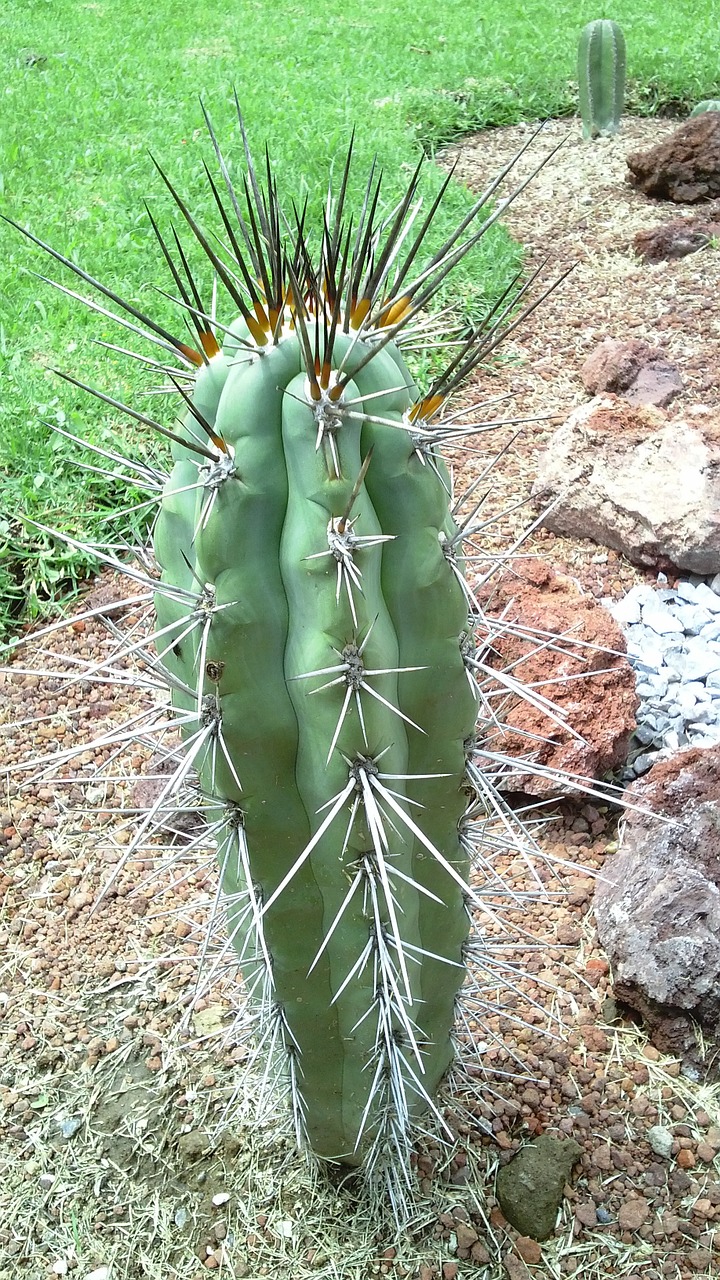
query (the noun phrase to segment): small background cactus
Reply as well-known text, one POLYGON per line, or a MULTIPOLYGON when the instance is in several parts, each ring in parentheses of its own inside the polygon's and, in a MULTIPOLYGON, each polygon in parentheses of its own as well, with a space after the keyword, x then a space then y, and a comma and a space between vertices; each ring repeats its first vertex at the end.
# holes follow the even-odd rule
POLYGON ((580 112, 583 125, 583 137, 588 138, 612 135, 619 130, 624 101, 626 64, 626 49, 624 35, 617 23, 606 18, 587 23, 580 36, 578 50, 578 79, 580 112))
POLYGON ((692 118, 710 111, 720 112, 720 99, 711 99, 702 101, 696 105, 690 114, 690 118, 692 118))

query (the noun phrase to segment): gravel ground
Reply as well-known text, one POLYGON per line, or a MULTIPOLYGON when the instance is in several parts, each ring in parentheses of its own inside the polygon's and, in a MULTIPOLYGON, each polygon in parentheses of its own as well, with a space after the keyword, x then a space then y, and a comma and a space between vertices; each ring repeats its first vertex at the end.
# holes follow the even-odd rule
MULTIPOLYGON (((18 787, 21 764, 94 737, 149 707, 128 660, 125 685, 91 684, 87 666, 107 659, 115 641, 101 620, 76 614, 116 599, 120 584, 104 573, 68 623, 10 664, 2 683, 3 750, 12 775, 0 807, 1 976, 0 1107, 0 1277, 45 1280, 67 1273, 84 1280, 197 1279, 213 1269, 227 1276, 358 1277, 385 1275, 433 1280, 476 1275, 486 1280, 549 1276, 682 1278, 720 1273, 715 1234, 720 1215, 720 1091, 682 1077, 678 1063, 659 1054, 613 1004, 608 964, 597 944, 591 910, 594 879, 616 847, 617 817, 599 802, 567 802, 541 819, 543 897, 522 858, 499 851, 493 867, 526 896, 514 922, 527 938, 515 954, 516 986, 483 1028, 467 1020, 477 1084, 447 1106, 458 1140, 451 1150, 428 1144, 418 1155, 419 1210, 412 1230, 398 1241, 352 1186, 332 1192, 308 1170, 276 1116, 253 1117, 253 1093, 237 1095, 236 1084, 249 1050, 234 1028, 235 980, 221 971, 199 990, 195 973, 215 892, 213 869, 203 848, 178 844, 176 862, 164 872, 144 853, 119 864, 131 840, 137 775, 154 769, 149 741, 118 752, 111 743, 92 748, 58 770, 35 766, 18 787), (583 1148, 551 1239, 540 1246, 505 1223, 493 1193, 495 1172, 526 1141, 542 1133, 573 1137, 583 1148), (100 906, 95 905, 101 886, 114 876, 100 906)), ((564 310, 576 317, 548 344, 563 311, 560 301, 524 335, 513 361, 480 379, 478 394, 515 392, 515 414, 551 407, 561 414, 583 400, 578 361, 607 331, 587 285, 584 319, 578 317, 578 288, 564 310)), ((648 270, 631 266, 625 241, 597 242, 597 218, 610 218, 612 199, 582 204, 596 165, 668 127, 634 122, 613 146, 575 148, 575 164, 588 163, 585 185, 574 180, 566 199, 579 201, 586 225, 575 224, 578 254, 625 290, 627 316, 641 312, 633 285, 648 270)), ((595 594, 619 596, 643 575, 612 553, 540 533, 529 546, 595 594)), ((676 314, 706 317, 690 360, 699 360, 712 335, 702 297, 694 310, 696 278, 711 290, 717 260, 704 254, 672 265, 676 314)), ((548 432, 544 427, 506 454, 497 469, 497 508, 531 483, 534 453, 548 432)), ((534 229, 559 238, 564 169, 546 199, 551 226, 519 204, 510 227, 535 249, 534 229)), ((523 130, 499 130, 483 142, 491 170, 523 130)), ((143 603, 114 614, 114 625, 134 637, 146 624, 143 603)), ((632 334, 652 339, 658 333, 642 321, 632 334)), ((520 522, 515 516, 500 521, 503 536, 520 522)))

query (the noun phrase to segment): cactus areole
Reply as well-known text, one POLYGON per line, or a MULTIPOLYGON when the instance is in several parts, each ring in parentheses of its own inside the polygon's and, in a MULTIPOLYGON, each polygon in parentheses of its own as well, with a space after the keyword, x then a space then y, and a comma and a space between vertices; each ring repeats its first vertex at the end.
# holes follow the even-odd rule
POLYGON ((585 139, 618 133, 624 102, 626 66, 626 45, 622 30, 614 21, 603 19, 587 23, 581 34, 578 47, 578 71, 579 103, 585 139))
POLYGON ((256 1017, 259 1041, 288 1085, 298 1140, 322 1158, 354 1165, 406 1156, 414 1123, 435 1104, 435 1093, 454 1056, 452 1031, 475 895, 469 886, 470 818, 485 815, 476 794, 477 606, 463 573, 462 544, 475 533, 476 497, 458 520, 442 444, 461 444, 478 425, 442 410, 447 398, 517 322, 510 291, 471 332, 458 335, 449 364, 421 394, 400 354, 403 342, 433 339, 425 308, 450 272, 496 219, 487 209, 494 182, 428 262, 424 243, 449 178, 426 213, 417 199, 420 165, 391 214, 380 215, 380 180, 372 171, 357 215, 344 214, 353 147, 313 240, 301 215, 282 215, 270 166, 261 185, 242 129, 247 169, 242 198, 237 195, 208 119, 222 181, 209 180, 219 235, 207 234, 162 173, 195 245, 191 252, 174 228, 172 245, 150 218, 192 338, 179 338, 35 237, 29 236, 111 301, 113 317, 160 348, 154 367, 170 377, 181 409, 171 428, 95 392, 170 439, 173 459, 154 526, 156 628, 154 669, 167 683, 185 753, 171 786, 195 775, 217 852, 229 937, 256 1017), (213 277, 213 305, 207 307, 192 251, 213 277), (224 294, 228 314, 218 316, 215 294, 224 294))

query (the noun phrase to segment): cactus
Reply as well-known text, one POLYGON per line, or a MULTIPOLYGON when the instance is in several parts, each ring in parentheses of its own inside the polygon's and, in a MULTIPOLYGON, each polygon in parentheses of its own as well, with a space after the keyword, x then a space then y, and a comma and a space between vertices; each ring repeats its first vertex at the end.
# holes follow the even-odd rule
POLYGON ((711 99, 709 100, 704 100, 697 104, 690 114, 690 118, 692 118, 710 111, 720 112, 720 99, 711 99))
POLYGON ((581 32, 578 48, 578 77, 580 110, 585 138, 615 134, 619 129, 624 100, 626 61, 626 46, 622 30, 614 21, 603 19, 589 22, 581 32))
MULTIPOLYGON (((473 429, 461 415, 443 416, 445 401, 518 322, 514 309, 531 282, 503 299, 458 342, 450 363, 421 393, 400 354, 409 337, 428 331, 423 312, 454 268, 498 217, 486 207, 500 180, 491 184, 426 266, 420 265, 425 241, 449 178, 416 231, 419 165, 395 211, 381 218, 380 179, 371 172, 359 217, 346 217, 351 145, 336 198, 329 194, 316 256, 302 215, 285 220, 271 170, 262 186, 243 131, 247 176, 240 199, 207 118, 223 181, 208 180, 223 232, 216 242, 205 232, 163 171, 159 171, 195 244, 234 311, 225 323, 205 301, 190 251, 173 228, 174 251, 151 215, 152 227, 195 339, 179 338, 29 232, 24 234, 104 295, 116 310, 89 302, 160 348, 152 367, 170 378, 181 412, 172 428, 62 374, 170 440, 173 463, 169 476, 136 464, 135 475, 160 499, 153 541, 157 571, 134 573, 155 595, 156 625, 146 659, 153 679, 165 682, 186 753, 126 850, 131 858, 193 773, 216 849, 230 941, 256 1014, 259 1042, 284 1065, 298 1140, 325 1160, 372 1167, 407 1153, 413 1127, 428 1110, 444 1125, 434 1096, 454 1057, 453 1021, 470 945, 471 908, 484 902, 469 885, 474 820, 502 809, 477 761, 478 671, 487 670, 481 610, 463 572, 463 545, 475 535, 476 499, 462 520, 440 447, 464 442, 473 429)), ((169 720, 163 710, 157 735, 164 742, 169 720)), ((481 963, 492 972, 491 950, 484 950, 481 963)))

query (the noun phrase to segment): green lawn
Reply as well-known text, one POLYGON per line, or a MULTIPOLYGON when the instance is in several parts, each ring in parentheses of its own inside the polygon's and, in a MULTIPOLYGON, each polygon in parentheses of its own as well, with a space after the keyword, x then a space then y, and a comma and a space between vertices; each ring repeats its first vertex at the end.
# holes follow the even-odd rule
MULTIPOLYGON (((150 288, 168 284, 142 203, 147 196, 162 219, 170 208, 147 153, 152 150, 196 208, 203 198, 202 159, 211 159, 198 98, 203 95, 227 151, 239 155, 231 91, 236 86, 256 153, 269 141, 283 190, 319 205, 330 162, 340 160, 353 125, 357 126, 356 173, 361 176, 376 153, 385 170, 387 204, 393 203, 422 146, 428 153, 460 130, 574 112, 574 50, 580 27, 591 18, 610 15, 622 24, 628 45, 628 106, 639 111, 686 110, 699 99, 720 94, 720 5, 714 0, 672 0, 672 4, 619 0, 608 10, 594 3, 538 0, 442 0, 376 0, 372 6, 317 0, 312 11, 306 3, 216 0, 207 5, 131 0, 39 0, 16 7, 4 0, 0 113, 0 210, 54 244, 116 289, 161 313, 167 305, 150 288)), ((31 276, 32 269, 72 282, 5 224, 0 230, 0 462, 0 628, 24 601, 32 608, 86 570, 87 561, 39 537, 18 518, 22 511, 87 538, 130 537, 129 521, 98 523, 126 497, 115 481, 80 474, 70 461, 73 450, 49 430, 48 422, 140 453, 158 446, 47 371, 55 365, 123 397, 137 397, 142 382, 135 370, 93 345, 92 337, 123 342, 116 329, 31 276)), ((468 307, 497 291, 517 263, 517 250, 500 231, 488 238, 464 273, 460 289, 468 307)), ((468 201, 458 188, 448 203, 448 220, 468 201)), ((424 190, 431 194, 439 181, 430 164, 424 190)))

